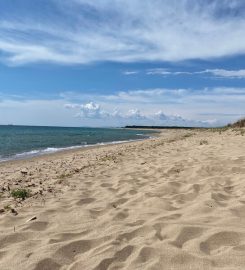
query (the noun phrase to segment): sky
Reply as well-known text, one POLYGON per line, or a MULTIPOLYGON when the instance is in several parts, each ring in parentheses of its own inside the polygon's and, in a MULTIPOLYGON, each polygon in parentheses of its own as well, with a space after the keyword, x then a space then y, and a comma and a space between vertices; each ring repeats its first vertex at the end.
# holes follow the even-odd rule
POLYGON ((57 0, 0 0, 0 124, 64 126, 88 126, 109 127, 129 125, 168 125, 191 126, 221 126, 245 116, 245 0, 57 0))

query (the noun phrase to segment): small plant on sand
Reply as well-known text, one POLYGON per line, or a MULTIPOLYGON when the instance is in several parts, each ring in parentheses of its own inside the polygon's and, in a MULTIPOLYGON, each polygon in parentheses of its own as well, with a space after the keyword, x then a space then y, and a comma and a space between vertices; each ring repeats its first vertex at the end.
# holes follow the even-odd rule
POLYGON ((188 133, 183 136, 185 138, 191 137, 195 134, 188 133))
POLYGON ((200 143, 200 145, 208 145, 208 141, 206 140, 201 140, 200 143))
POLYGON ((23 200, 24 200, 28 197, 29 197, 30 194, 28 190, 24 189, 15 189, 11 191, 11 196, 15 198, 15 199, 19 198, 23 200))
POLYGON ((70 173, 63 173, 57 177, 58 179, 63 180, 66 178, 70 177, 71 176, 73 175, 70 173))
POLYGON ((11 208, 11 206, 10 205, 6 205, 3 207, 5 211, 9 211, 11 208))
POLYGON ((208 129, 213 132, 219 132, 217 133, 221 134, 229 129, 229 128, 227 125, 226 127, 212 128, 208 129))
POLYGON ((102 156, 101 161, 105 162, 108 161, 115 161, 116 157, 112 155, 107 155, 103 157, 102 156))

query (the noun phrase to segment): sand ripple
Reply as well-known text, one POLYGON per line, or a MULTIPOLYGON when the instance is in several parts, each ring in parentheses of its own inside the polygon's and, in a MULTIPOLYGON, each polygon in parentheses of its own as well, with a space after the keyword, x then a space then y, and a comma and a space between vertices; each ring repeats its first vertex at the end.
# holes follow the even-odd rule
MULTIPOLYGON (((2 214, 0 220, 0 270, 16 269, 51 270, 105 270, 109 269, 186 270, 207 270, 211 269, 244 270, 245 264, 245 137, 229 132, 219 134, 207 131, 193 133, 187 136, 177 132, 165 135, 157 139, 141 142, 95 149, 85 152, 74 152, 57 156, 33 160, 30 166, 29 162, 2 165, 1 177, 6 176, 11 183, 11 173, 13 182, 17 181, 13 172, 23 165, 33 172, 31 183, 43 182, 37 188, 48 189, 52 182, 53 192, 47 192, 42 196, 34 197, 21 204, 20 208, 16 205, 19 214, 15 217, 9 212, 2 214), (61 168, 68 171, 61 183, 57 183, 57 174, 61 168), (36 220, 25 222, 34 215, 38 218, 36 220), (204 138, 209 144, 199 144, 204 138), (52 178, 50 184, 45 177, 52 178)), ((6 195, 1 201, 2 205, 11 200, 6 195)))

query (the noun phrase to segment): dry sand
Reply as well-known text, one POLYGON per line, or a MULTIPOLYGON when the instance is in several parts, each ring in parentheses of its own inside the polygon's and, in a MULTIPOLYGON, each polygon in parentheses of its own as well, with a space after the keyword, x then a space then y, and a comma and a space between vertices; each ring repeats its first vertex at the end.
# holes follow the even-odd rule
POLYGON ((245 269, 245 137, 238 131, 213 132, 209 131, 173 131, 163 132, 161 137, 140 142, 61 153, 24 161, 17 161, 0 164, 0 184, 2 189, 0 223, 0 270, 24 269, 47 270, 70 269, 75 270, 137 269, 168 270, 245 269), (10 197, 10 191, 17 187, 28 188, 33 196, 23 201, 17 201, 10 197))

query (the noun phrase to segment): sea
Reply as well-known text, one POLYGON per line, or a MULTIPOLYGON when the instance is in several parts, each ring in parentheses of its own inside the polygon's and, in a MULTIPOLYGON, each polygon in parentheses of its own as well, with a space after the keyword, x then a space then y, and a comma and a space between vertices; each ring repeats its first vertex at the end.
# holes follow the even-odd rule
POLYGON ((56 127, 34 126, 0 125, 0 162, 15 159, 23 159, 40 155, 57 152, 62 150, 86 147, 97 145, 115 144, 120 143, 138 140, 142 140, 151 137, 156 131, 139 130, 119 128, 96 128, 74 127, 56 127))

